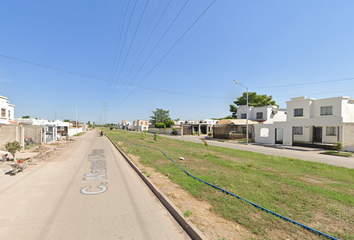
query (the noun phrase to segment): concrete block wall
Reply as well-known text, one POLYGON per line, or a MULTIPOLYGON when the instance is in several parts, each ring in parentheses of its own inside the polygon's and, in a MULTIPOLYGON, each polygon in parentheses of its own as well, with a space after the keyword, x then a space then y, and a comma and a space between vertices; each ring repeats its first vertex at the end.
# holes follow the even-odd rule
POLYGON ((24 130, 24 137, 28 137, 32 138, 33 143, 35 144, 39 144, 39 145, 43 143, 44 141, 44 128, 43 126, 33 125, 25 125, 23 126, 24 130))
POLYGON ((6 150, 5 148, 5 144, 8 142, 18 141, 22 147, 24 147, 23 134, 23 129, 21 126, 17 125, 12 125, 0 124, 0 150, 6 150))
POLYGON ((343 141, 345 146, 348 148, 350 147, 350 148, 354 150, 354 123, 345 123, 344 126, 343 133, 344 141, 343 141))

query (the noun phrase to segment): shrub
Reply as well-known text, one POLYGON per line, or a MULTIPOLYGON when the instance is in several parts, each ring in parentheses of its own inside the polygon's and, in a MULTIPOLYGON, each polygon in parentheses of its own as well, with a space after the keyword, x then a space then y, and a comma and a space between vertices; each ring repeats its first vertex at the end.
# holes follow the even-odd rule
POLYGON ((345 147, 342 142, 337 142, 335 146, 335 148, 338 152, 338 153, 344 149, 345 147))
POLYGON ((22 147, 21 147, 19 142, 15 141, 13 142, 7 142, 5 145, 6 150, 11 153, 14 159, 14 161, 16 161, 16 157, 15 156, 16 152, 21 150, 22 147))
POLYGON ((163 123, 156 123, 155 126, 157 128, 166 128, 166 125, 163 123))
POLYGON ((164 122, 167 128, 168 127, 172 127, 170 126, 174 125, 174 121, 170 119, 168 120, 167 120, 164 122))

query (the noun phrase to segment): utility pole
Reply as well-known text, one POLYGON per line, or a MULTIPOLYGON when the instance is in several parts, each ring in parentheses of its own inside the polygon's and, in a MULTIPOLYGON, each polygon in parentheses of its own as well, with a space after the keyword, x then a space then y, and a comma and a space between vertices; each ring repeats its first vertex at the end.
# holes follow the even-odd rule
POLYGON ((103 118, 103 125, 105 125, 107 121, 107 112, 106 114, 107 106, 107 102, 103 102, 102 104, 103 110, 103 115, 104 113, 103 118))

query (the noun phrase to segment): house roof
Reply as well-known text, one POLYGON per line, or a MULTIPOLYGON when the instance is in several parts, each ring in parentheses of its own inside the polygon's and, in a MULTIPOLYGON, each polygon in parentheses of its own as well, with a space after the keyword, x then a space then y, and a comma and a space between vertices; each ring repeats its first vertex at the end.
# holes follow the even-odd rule
MULTIPOLYGON (((225 124, 223 125, 228 124, 241 125, 245 125, 247 124, 246 119, 223 119, 219 121, 218 120, 217 125, 225 124)), ((259 124, 259 122, 251 120, 248 120, 248 124, 259 124)))

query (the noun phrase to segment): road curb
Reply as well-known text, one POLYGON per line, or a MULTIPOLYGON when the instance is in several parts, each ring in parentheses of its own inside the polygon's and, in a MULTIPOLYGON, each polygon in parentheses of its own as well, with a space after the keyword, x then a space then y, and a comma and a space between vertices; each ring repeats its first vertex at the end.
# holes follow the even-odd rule
POLYGON ((205 240, 207 239, 199 229, 193 225, 190 221, 186 219, 176 206, 146 177, 134 164, 115 143, 106 135, 106 136, 114 146, 117 149, 127 162, 135 171, 141 178, 165 207, 171 214, 180 225, 193 240, 205 240))

